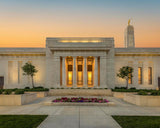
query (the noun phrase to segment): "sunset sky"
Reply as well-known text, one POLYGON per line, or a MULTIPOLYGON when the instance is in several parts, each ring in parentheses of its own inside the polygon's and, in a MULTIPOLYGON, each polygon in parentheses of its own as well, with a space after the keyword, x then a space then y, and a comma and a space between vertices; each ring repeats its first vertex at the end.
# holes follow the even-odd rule
POLYGON ((45 47, 45 38, 48 37, 114 37, 116 47, 124 47, 124 30, 127 26, 129 17, 133 19, 131 23, 134 25, 135 31, 135 39, 136 47, 160 47, 160 0, 0 0, 0 47, 45 47))

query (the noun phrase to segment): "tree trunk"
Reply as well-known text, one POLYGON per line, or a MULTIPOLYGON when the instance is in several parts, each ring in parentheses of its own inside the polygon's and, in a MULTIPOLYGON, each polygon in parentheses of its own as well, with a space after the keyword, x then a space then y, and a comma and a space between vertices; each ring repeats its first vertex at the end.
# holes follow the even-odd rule
POLYGON ((126 87, 128 90, 128 77, 126 80, 126 87))
POLYGON ((33 76, 31 76, 32 82, 32 86, 34 89, 34 83, 33 76))

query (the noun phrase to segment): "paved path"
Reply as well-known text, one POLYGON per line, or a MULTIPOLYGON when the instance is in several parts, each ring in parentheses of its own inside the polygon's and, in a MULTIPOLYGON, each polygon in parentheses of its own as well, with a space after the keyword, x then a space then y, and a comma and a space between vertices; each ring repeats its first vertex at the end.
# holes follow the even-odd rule
POLYGON ((141 107, 137 106, 127 103, 120 99, 119 99, 111 97, 106 98, 116 103, 118 105, 116 106, 88 106, 43 106, 42 102, 53 99, 53 97, 45 97, 47 98, 42 98, 30 104, 21 106, 0 106, 0 114, 29 114, 33 115, 37 114, 44 115, 42 114, 50 115, 41 124, 38 128, 120 128, 120 127, 117 123, 111 116, 112 115, 153 115, 160 116, 160 107, 141 107))

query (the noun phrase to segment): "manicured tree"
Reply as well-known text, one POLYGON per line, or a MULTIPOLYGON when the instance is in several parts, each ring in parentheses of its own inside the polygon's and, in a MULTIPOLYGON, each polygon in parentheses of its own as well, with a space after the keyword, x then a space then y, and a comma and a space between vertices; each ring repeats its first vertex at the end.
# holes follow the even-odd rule
POLYGON ((119 77, 126 80, 126 87, 128 90, 128 80, 132 78, 133 76, 132 77, 133 68, 128 66, 123 66, 125 67, 120 68, 119 73, 116 75, 119 77))
POLYGON ((31 76, 32 81, 32 85, 34 89, 34 82, 33 77, 35 74, 36 73, 39 71, 35 68, 35 66, 30 63, 25 63, 25 64, 22 68, 24 72, 23 75, 31 76))

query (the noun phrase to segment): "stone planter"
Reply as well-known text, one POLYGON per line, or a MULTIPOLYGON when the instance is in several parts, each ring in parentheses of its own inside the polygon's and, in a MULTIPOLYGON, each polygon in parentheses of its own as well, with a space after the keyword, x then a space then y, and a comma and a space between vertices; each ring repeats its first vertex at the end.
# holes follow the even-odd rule
POLYGON ((27 93, 32 94, 36 94, 38 98, 42 98, 48 96, 48 91, 43 91, 45 92, 25 92, 27 95, 27 93))
POLYGON ((112 96, 112 91, 109 89, 50 89, 49 94, 51 96, 112 96))
POLYGON ((155 107, 160 107, 160 96, 154 96, 148 95, 150 96, 146 95, 148 96, 144 95, 146 96, 131 94, 125 94, 124 97, 124 101, 126 101, 133 104, 140 106, 155 107))
POLYGON ((137 94, 137 92, 113 92, 113 96, 117 98, 123 99, 125 94, 137 94))
POLYGON ((8 106, 12 105, 10 106, 15 105, 23 105, 31 102, 37 99, 37 98, 36 94, 23 94, 21 95, 0 95, 0 105, 10 105, 8 106))

